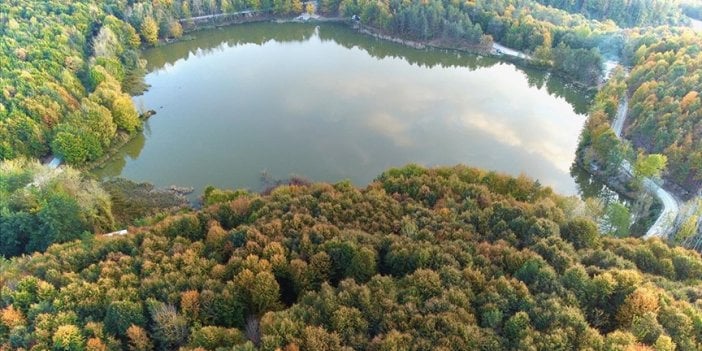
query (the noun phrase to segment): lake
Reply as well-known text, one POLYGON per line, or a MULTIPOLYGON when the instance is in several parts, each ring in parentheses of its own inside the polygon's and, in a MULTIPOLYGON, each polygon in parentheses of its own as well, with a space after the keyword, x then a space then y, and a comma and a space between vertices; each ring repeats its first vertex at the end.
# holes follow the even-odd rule
POLYGON ((417 50, 363 36, 342 25, 283 24, 259 23, 195 32, 192 39, 146 50, 148 91, 134 99, 137 105, 158 112, 145 125, 145 130, 95 173, 102 178, 117 176, 161 185, 194 186, 198 195, 208 185, 227 188, 248 188, 257 192, 262 189, 261 173, 280 180, 295 174, 316 181, 336 182, 347 178, 362 187, 387 168, 415 162, 426 166, 464 164, 516 175, 524 173, 563 194, 576 195, 579 189, 570 170, 588 106, 587 96, 561 79, 535 69, 521 68, 500 59, 442 50, 417 50))

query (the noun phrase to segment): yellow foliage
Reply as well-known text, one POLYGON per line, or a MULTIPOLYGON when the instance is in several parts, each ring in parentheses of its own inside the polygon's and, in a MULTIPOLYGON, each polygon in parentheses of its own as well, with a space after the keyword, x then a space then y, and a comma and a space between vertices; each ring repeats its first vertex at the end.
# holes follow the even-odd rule
POLYGON ((169 25, 169 27, 170 35, 175 38, 180 38, 183 34, 183 29, 180 23, 179 22, 174 20, 169 25))
POLYGON ((154 19, 150 17, 146 17, 141 26, 141 30, 144 40, 147 44, 152 45, 156 44, 158 40, 158 25, 154 19))
POLYGON ((660 335, 662 336, 659 336, 654 345, 654 349, 657 351, 675 351, 676 349, 676 345, 669 336, 665 335, 660 335))
POLYGON ((285 346, 284 351, 299 351, 299 346, 297 344, 293 343, 292 343, 285 346))
POLYGON ((292 9, 294 13, 301 13, 303 10, 303 5, 301 1, 299 0, 292 0, 292 9))

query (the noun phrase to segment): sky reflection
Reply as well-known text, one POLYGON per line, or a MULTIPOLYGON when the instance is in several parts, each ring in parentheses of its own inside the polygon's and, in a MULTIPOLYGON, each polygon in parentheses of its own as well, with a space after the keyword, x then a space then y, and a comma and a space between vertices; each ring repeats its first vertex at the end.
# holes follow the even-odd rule
MULTIPOLYGON (((466 65, 435 65, 411 63, 392 51, 407 49, 359 36, 347 40, 354 43, 320 40, 320 34, 298 35, 303 41, 272 40, 232 45, 226 42, 214 47, 198 38, 179 47, 153 50, 147 53, 153 72, 146 77, 152 89, 136 99, 159 113, 149 121, 150 132, 139 146, 127 146, 123 154, 97 174, 105 176, 121 175, 132 179, 164 185, 176 184, 196 186, 200 190, 208 184, 224 187, 245 187, 258 190, 260 171, 265 170, 279 179, 296 173, 318 181, 336 181, 348 178, 358 185, 367 183, 388 167, 414 162, 430 166, 462 163, 516 175, 524 173, 566 194, 577 194, 576 186, 569 173, 580 131, 585 120, 564 98, 551 95, 544 84, 540 89, 529 83, 529 75, 510 64, 498 63, 488 67, 466 67, 475 64, 476 58, 469 55, 459 58, 452 52, 450 60, 466 60, 466 65), (370 56, 369 52, 388 52, 382 56, 370 56), (130 147, 143 147, 140 152, 129 151, 130 147)), ((275 25, 249 26, 250 31, 265 30, 267 39, 275 35, 275 25)), ((318 30, 323 37, 326 26, 318 30)))

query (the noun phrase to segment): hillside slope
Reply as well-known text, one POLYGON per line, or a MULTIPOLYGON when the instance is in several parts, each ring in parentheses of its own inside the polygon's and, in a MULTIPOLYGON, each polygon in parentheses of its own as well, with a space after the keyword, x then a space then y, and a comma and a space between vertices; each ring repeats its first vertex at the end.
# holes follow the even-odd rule
POLYGON ((133 228, 128 236, 54 245, 45 253, 11 260, 0 265, 0 342, 8 349, 105 350, 109 349, 304 350, 549 349, 625 350, 629 349, 696 350, 702 330, 702 315, 699 305, 702 259, 698 253, 670 247, 657 240, 617 239, 600 237, 591 221, 579 217, 578 201, 561 197, 525 178, 512 178, 465 167, 429 169, 412 166, 388 171, 363 190, 346 183, 281 186, 265 196, 208 189, 206 196, 208 207, 199 212, 181 214, 140 229, 133 228))

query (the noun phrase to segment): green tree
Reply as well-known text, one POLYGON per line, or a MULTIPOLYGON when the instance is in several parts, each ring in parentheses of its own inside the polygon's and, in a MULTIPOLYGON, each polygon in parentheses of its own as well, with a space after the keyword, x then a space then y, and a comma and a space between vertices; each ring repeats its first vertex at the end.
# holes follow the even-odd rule
POLYGON ((105 328, 109 332, 122 337, 127 336, 127 330, 133 325, 144 327, 146 324, 146 319, 143 313, 142 306, 138 303, 127 301, 118 301, 110 303, 107 309, 104 322, 105 328))
POLYGON ((75 199, 66 194, 58 193, 53 193, 48 196, 45 203, 38 214, 38 218, 41 224, 41 229, 30 236, 27 247, 29 251, 43 251, 51 244, 55 242, 65 242, 77 239, 88 229, 81 215, 81 211, 79 206, 75 199))
POLYGON ((612 202, 607 206, 604 220, 605 222, 605 231, 611 235, 618 237, 626 237, 629 233, 629 229, 631 225, 631 216, 627 207, 617 202, 612 202))
POLYGON ((599 234, 596 225, 591 220, 584 218, 575 218, 567 223, 566 225, 561 228, 561 235, 575 246, 576 249, 591 248, 596 247, 599 241, 599 234))
POLYGON ((643 178, 658 178, 661 174, 665 168, 667 163, 667 156, 659 154, 655 154, 645 155, 644 153, 640 152, 637 157, 634 167, 634 172, 636 177, 640 179, 643 178))
POLYGON ((255 275, 254 284, 250 287, 251 301, 255 313, 261 314, 277 306, 280 296, 280 288, 278 283, 275 279, 274 275, 269 272, 261 272, 255 275))

